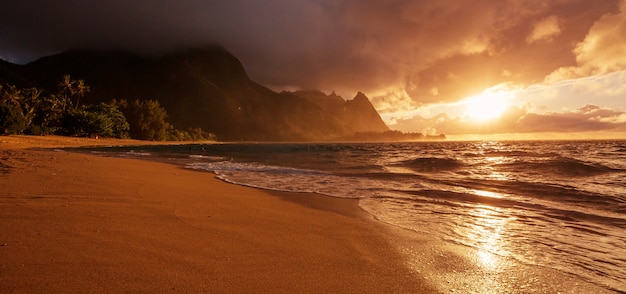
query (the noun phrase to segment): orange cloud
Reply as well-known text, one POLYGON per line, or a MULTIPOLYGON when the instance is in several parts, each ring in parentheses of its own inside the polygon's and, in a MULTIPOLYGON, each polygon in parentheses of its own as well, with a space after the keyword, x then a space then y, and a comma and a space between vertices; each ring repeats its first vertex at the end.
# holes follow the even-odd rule
POLYGON ((543 42, 552 41, 555 36, 559 35, 561 32, 558 16, 552 15, 545 18, 536 23, 533 30, 526 40, 528 43, 543 42))
POLYGON ((575 53, 577 65, 559 68, 545 78, 547 82, 554 82, 562 80, 578 78, 618 71, 626 69, 626 1, 622 0, 619 12, 606 14, 593 24, 583 41, 579 42, 573 51, 575 53))
POLYGON ((486 123, 469 122, 459 117, 451 117, 446 114, 441 114, 428 118, 419 116, 409 119, 398 119, 391 128, 405 131, 428 130, 435 130, 440 133, 451 134, 478 134, 501 133, 520 133, 553 132, 565 133, 580 132, 598 132, 602 131, 619 132, 626 132, 626 112, 603 108, 593 105, 587 105, 576 110, 563 112, 554 112, 541 114, 537 113, 530 113, 525 107, 509 107, 499 120, 486 123))
POLYGON ((359 90, 375 98, 380 111, 409 110, 418 106, 458 101, 504 81, 526 85, 539 82, 552 73, 556 80, 587 75, 623 67, 624 57, 624 4, 618 0, 599 0, 592 3, 587 0, 489 0, 455 1, 399 0, 390 1, 368 0, 334 0, 292 1, 288 0, 180 1, 174 5, 168 1, 101 1, 96 9, 87 1, 54 2, 41 0, 0 2, 0 19, 3 25, 0 40, 0 56, 20 56, 11 58, 29 61, 42 55, 74 48, 120 49, 124 48, 153 54, 183 47, 219 43, 239 58, 252 79, 275 90, 290 89, 317 89, 327 92, 335 91, 345 97, 351 97, 359 90))
MULTIPOLYGON (((601 1, 590 7, 587 2, 579 0, 551 1, 502 1, 495 4, 490 1, 469 4, 459 1, 452 4, 439 1, 434 3, 415 1, 404 10, 405 19, 422 26, 414 30, 415 38, 409 38, 399 43, 415 49, 413 60, 419 60, 408 67, 397 68, 405 78, 394 81, 398 88, 402 88, 419 105, 457 101, 465 97, 477 94, 494 85, 506 82, 527 85, 539 82, 559 68, 568 68, 577 64, 575 50, 576 45, 584 39, 592 25, 608 12, 616 8, 616 0, 601 1), (416 47, 415 43, 406 40, 415 40, 424 45, 416 47), (437 89, 437 95, 432 95, 432 89, 437 89)), ((410 50, 391 52, 392 56, 412 56, 410 50)), ((397 48, 395 40, 389 40, 390 48, 397 48)))

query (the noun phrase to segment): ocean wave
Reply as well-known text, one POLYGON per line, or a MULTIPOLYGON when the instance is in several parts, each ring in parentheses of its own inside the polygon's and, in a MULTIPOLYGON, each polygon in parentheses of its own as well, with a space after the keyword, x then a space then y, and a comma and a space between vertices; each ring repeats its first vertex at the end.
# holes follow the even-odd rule
POLYGON ((209 171, 222 180, 236 184, 270 190, 319 193, 335 197, 360 199, 359 205, 378 219, 408 229, 429 233, 455 243, 484 248, 482 242, 499 238, 498 246, 491 249, 493 253, 512 257, 524 262, 553 268, 576 274, 583 278, 624 291, 623 281, 626 277, 626 238, 623 233, 626 225, 626 141, 594 142, 460 142, 369 144, 229 144, 110 148, 102 149, 122 156, 179 162, 188 168, 209 171))
POLYGON ((559 153, 545 150, 536 150, 531 148, 525 149, 510 150, 498 148, 494 148, 482 149, 478 148, 470 151, 461 149, 456 151, 461 153, 462 157, 473 158, 491 158, 495 157, 524 158, 545 158, 559 156, 559 153))
POLYGON ((152 154, 152 153, 140 151, 131 150, 127 152, 122 154, 124 156, 132 156, 130 157, 136 156, 140 156, 144 157, 151 156, 152 154))
POLYGON ((431 173, 436 172, 447 171, 451 171, 459 169, 465 165, 462 162, 458 160, 450 158, 426 157, 423 157, 404 161, 399 164, 401 166, 407 167, 416 172, 431 173))
POLYGON ((318 171, 271 165, 267 165, 258 163, 251 163, 227 161, 216 161, 212 162, 192 163, 187 165, 187 168, 211 171, 216 173, 228 171, 242 171, 264 173, 271 173, 278 174, 276 173, 291 174, 317 174, 321 173, 318 171))
POLYGON ((506 150, 498 150, 496 151, 487 151, 476 155, 479 157, 512 157, 533 158, 531 157, 538 158, 542 158, 553 157, 557 155, 557 153, 549 152, 545 153, 541 153, 529 151, 511 150, 512 151, 506 150))
POLYGON ((540 202, 534 202, 522 201, 512 198, 503 198, 487 197, 474 193, 469 193, 426 189, 418 191, 411 191, 407 193, 421 197, 411 199, 412 202, 424 202, 442 204, 450 206, 462 206, 461 203, 479 204, 508 209, 524 209, 524 211, 534 211, 543 217, 545 221, 553 223, 564 221, 572 223, 587 222, 600 223, 600 224, 626 228, 626 220, 617 215, 609 215, 607 212, 602 215, 593 213, 591 210, 579 211, 574 206, 564 207, 562 203, 558 204, 544 201, 540 202), (552 222, 547 220, 552 218, 552 222))
POLYGON ((493 253, 510 256, 524 262, 553 268, 576 274, 587 279, 622 290, 622 282, 626 277, 626 238, 623 233, 626 228, 626 141, 612 142, 473 142, 366 144, 227 144, 202 146, 132 147, 107 149, 127 157, 130 150, 152 153, 151 159, 179 162, 188 168, 209 171, 226 182, 270 190, 318 193, 335 197, 360 199, 359 205, 380 220, 409 229, 428 233, 456 243, 481 248, 484 238, 498 237, 501 241, 493 253))
POLYGON ((500 164, 499 167, 508 171, 525 172, 529 171, 535 173, 554 175, 558 176, 575 177, 597 176, 599 175, 616 172, 623 172, 623 170, 613 168, 597 163, 591 163, 567 157, 555 157, 547 160, 528 162, 524 162, 520 161, 509 163, 500 164))
POLYGON ((470 189, 488 191, 495 193, 513 195, 529 199, 544 200, 549 200, 558 202, 597 207, 611 211, 617 211, 618 208, 623 207, 623 196, 598 193, 590 190, 582 190, 564 183, 559 184, 551 182, 547 183, 539 181, 532 182, 519 180, 511 180, 505 181, 495 180, 477 179, 469 180, 443 181, 438 182, 451 187, 459 187, 465 189, 470 189))
POLYGON ((202 159, 214 161, 224 161, 226 158, 219 156, 213 156, 194 154, 190 154, 188 157, 188 158, 193 159, 202 159))

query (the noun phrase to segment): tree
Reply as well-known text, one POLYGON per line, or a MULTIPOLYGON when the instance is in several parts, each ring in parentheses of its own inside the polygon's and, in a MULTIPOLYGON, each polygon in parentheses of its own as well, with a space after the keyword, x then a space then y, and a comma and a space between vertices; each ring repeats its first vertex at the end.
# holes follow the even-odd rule
POLYGON ((19 134, 23 132, 26 127, 26 121, 19 106, 11 104, 0 104, 0 130, 4 135, 15 134, 19 134))
POLYGON ((25 89, 20 89, 13 85, 0 85, 0 134, 17 134, 22 133, 40 135, 55 133, 63 135, 77 136, 129 137, 145 140, 215 140, 215 135, 204 131, 199 128, 191 128, 186 131, 176 130, 168 121, 167 111, 156 100, 136 100, 132 103, 122 100, 118 101, 114 100, 109 104, 102 103, 95 105, 79 105, 80 99, 89 91, 89 87, 81 80, 72 80, 69 75, 65 75, 59 85, 59 94, 45 95, 43 90, 34 87, 25 89))
POLYGON ((84 107, 68 111, 63 117, 61 133, 68 135, 86 137, 93 137, 97 136, 121 138, 126 137, 129 126, 124 116, 116 106, 103 103, 84 107))
POLYGON ((71 94, 72 84, 70 75, 64 75, 62 81, 58 84, 60 101, 61 99, 62 103, 62 110, 65 111, 70 103, 71 103, 70 98, 71 94))
POLYGON ((15 85, 7 85, 6 89, 2 87, 1 97, 0 97, 3 104, 11 104, 16 106, 20 106, 22 102, 22 90, 17 88, 15 85))
POLYGON ((46 95, 42 97, 35 112, 33 120, 27 132, 34 135, 41 135, 54 133, 61 125, 61 120, 64 114, 62 107, 63 107, 62 98, 58 95, 51 94, 53 95, 46 95))
POLYGON ((87 107, 87 110, 97 114, 104 120, 106 121, 107 128, 103 130, 100 134, 103 136, 110 137, 123 138, 128 137, 129 125, 124 114, 120 111, 118 107, 110 104, 103 103, 99 103, 99 104, 87 107))
POLYGON ((22 103, 21 103, 24 116, 26 123, 26 127, 29 127, 33 121, 33 120, 37 113, 36 111, 39 110, 39 107, 43 100, 40 97, 43 92, 43 90, 34 87, 28 89, 22 90, 23 95, 22 98, 22 103))
POLYGON ((215 141, 217 137, 213 134, 205 131, 200 128, 190 128, 186 131, 184 131, 172 128, 169 133, 168 140, 179 141, 195 141, 206 140, 215 141))
POLYGON ((154 100, 136 100, 132 103, 129 103, 125 100, 113 100, 111 104, 117 105, 125 116, 129 124, 130 129, 129 132, 130 137, 135 139, 146 140, 163 141, 168 139, 168 132, 172 127, 167 120, 168 116, 166 110, 160 106, 159 102, 154 100))
POLYGON ((90 93, 90 87, 86 85, 85 84, 83 80, 76 80, 74 84, 74 89, 73 96, 76 97, 76 101, 75 108, 79 107, 80 98, 84 97, 89 91, 90 93))
POLYGON ((90 90, 89 86, 85 85, 84 80, 72 80, 70 75, 66 74, 58 85, 59 89, 59 95, 61 98, 64 112, 72 103, 72 99, 75 98, 76 100, 74 107, 75 111, 79 106, 80 98, 84 97, 90 90))
MULTIPOLYGON (((17 120, 24 124, 24 128, 20 131, 29 134, 41 135, 52 133, 55 129, 62 112, 60 108, 59 99, 54 95, 43 95, 44 91, 35 87, 20 89, 13 85, 0 85, 0 104, 13 106, 10 111, 12 113, 11 117, 15 118, 15 112, 20 111, 22 116, 17 120)), ((5 107, 5 116, 9 112, 5 107)))

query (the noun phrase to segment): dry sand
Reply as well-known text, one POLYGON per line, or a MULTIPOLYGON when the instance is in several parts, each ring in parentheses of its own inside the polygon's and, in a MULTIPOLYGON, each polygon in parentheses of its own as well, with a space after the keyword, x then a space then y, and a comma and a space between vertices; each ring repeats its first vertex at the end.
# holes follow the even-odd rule
POLYGON ((487 293, 541 292, 550 293, 599 293, 608 291, 557 271, 527 266, 496 256, 487 264, 477 250, 445 243, 428 236, 413 233, 375 221, 358 207, 356 200, 325 197, 320 195, 271 192, 224 183, 209 173, 187 170, 170 164, 119 158, 108 158, 62 151, 54 148, 77 146, 154 144, 149 142, 129 140, 102 140, 56 137, 0 136, 0 293, 304 293, 428 293, 432 292, 487 293))
POLYGON ((130 292, 157 293, 168 292, 191 293, 258 292, 328 292, 387 293, 431 292, 425 282, 404 266, 401 256, 390 246, 384 225, 373 221, 358 208, 356 201, 329 198, 317 195, 294 195, 295 201, 285 201, 285 193, 274 194, 264 191, 225 183, 214 178, 210 173, 191 171, 167 164, 129 159, 106 158, 68 152, 30 150, 25 147, 134 144, 139 142, 50 137, 0 137, 1 167, 0 188, 0 293, 71 293, 130 292))

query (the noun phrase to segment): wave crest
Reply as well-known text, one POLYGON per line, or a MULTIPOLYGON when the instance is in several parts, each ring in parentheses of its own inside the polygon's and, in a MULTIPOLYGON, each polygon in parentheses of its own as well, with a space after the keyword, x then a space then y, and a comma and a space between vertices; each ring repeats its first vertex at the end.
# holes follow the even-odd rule
POLYGON ((503 164, 501 167, 511 170, 530 170, 538 173, 574 177, 598 176, 599 175, 616 172, 620 172, 621 170, 608 167, 598 163, 590 163, 567 157, 558 157, 546 161, 530 162, 519 162, 503 164))
POLYGON ((423 157, 405 161, 400 164, 401 165, 409 168, 414 171, 419 172, 428 173, 446 171, 452 171, 463 167, 463 163, 455 159, 449 158, 427 157, 423 157))

